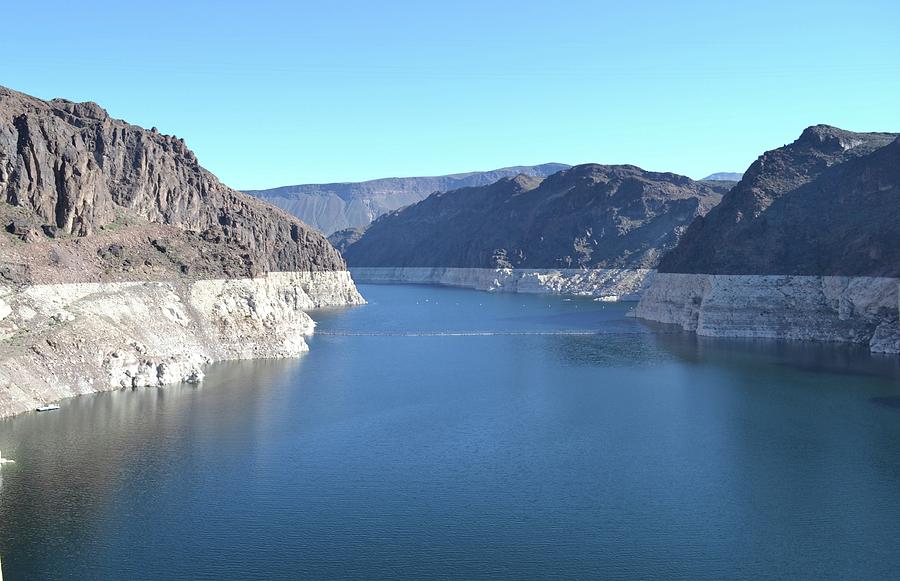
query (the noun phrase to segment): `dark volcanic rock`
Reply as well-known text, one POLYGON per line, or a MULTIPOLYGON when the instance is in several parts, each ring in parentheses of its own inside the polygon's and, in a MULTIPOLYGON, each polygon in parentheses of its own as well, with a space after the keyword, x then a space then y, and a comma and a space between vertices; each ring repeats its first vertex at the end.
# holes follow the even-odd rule
POLYGON ((506 178, 491 185, 437 193, 416 204, 381 217, 368 228, 358 241, 347 246, 344 254, 351 266, 380 266, 403 267, 432 266, 453 267, 600 268, 607 267, 654 268, 662 252, 674 247, 682 231, 696 216, 704 214, 720 200, 721 195, 708 186, 677 174, 648 172, 633 166, 608 166, 589 164, 567 169, 543 179, 525 176, 506 178))
POLYGON ((900 276, 900 147, 895 133, 857 133, 820 125, 806 129, 794 143, 764 154, 749 168, 741 182, 724 197, 721 204, 691 226, 676 249, 662 259, 659 271, 668 272, 722 274, 774 274, 900 276))
POLYGON ((366 229, 361 227, 354 228, 348 228, 335 232, 328 237, 328 240, 338 251, 342 253, 351 245, 357 242, 363 235, 366 229))
MULTIPOLYGON (((246 274, 274 271, 335 270, 345 267, 340 256, 321 235, 284 212, 225 186, 201 166, 181 139, 145 129, 112 118, 96 103, 75 103, 59 99, 47 102, 0 87, 0 195, 7 209, 0 212, 27 212, 37 224, 48 224, 47 235, 63 237, 87 237, 101 230, 113 231, 123 223, 161 224, 171 228, 172 236, 217 228, 230 252, 248 255, 246 274)), ((198 270, 208 274, 223 270, 211 262, 198 265, 198 270)))
POLYGON ((23 237, 31 230, 31 226, 26 221, 18 219, 13 219, 6 227, 7 232, 16 236, 23 237))
POLYGON ((704 179, 699 181, 708 186, 717 192, 723 195, 732 189, 736 184, 737 186, 738 181, 722 180, 716 180, 704 179))
POLYGON ((520 174, 544 177, 571 166, 557 163, 549 163, 533 166, 517 166, 488 171, 424 177, 386 178, 360 182, 298 185, 246 192, 282 208, 328 235, 340 230, 350 228, 364 228, 380 215, 420 201, 435 192, 470 187, 489 185, 504 177, 514 177, 520 174))

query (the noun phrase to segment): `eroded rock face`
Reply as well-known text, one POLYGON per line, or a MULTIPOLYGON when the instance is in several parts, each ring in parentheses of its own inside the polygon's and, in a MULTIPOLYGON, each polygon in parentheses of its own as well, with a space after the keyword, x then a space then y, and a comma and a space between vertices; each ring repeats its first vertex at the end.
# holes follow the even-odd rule
POLYGON ((635 312, 638 317, 663 323, 674 324, 703 336, 829 341, 865 344, 874 352, 891 353, 900 352, 898 320, 898 280, 893 278, 863 277, 830 277, 791 275, 708 275, 673 273, 657 273, 650 287, 645 291, 635 312))
POLYGON ((321 271, 300 273, 273 273, 252 279, 186 280, 155 282, 86 283, 35 285, 17 290, 0 285, 0 417, 34 409, 38 404, 76 395, 127 387, 158 386, 182 381, 197 382, 203 378, 203 366, 209 362, 234 359, 295 357, 308 349, 304 338, 313 332, 315 323, 305 311, 319 307, 363 303, 348 272, 321 271))
POLYGON ((855 133, 827 126, 809 127, 793 144, 765 153, 748 169, 740 183, 729 192, 718 206, 692 224, 676 248, 661 260, 660 272, 719 274, 783 274, 837 276, 900 276, 900 153, 896 133, 855 133))
POLYGON ((900 353, 900 310, 897 305, 900 264, 900 144, 895 134, 850 132, 822 125, 806 129, 796 142, 762 155, 716 208, 693 223, 676 248, 661 261, 657 276, 642 298, 635 314, 645 319, 674 324, 706 336, 779 338, 864 343, 874 352, 900 353))
POLYGON ((648 172, 633 166, 609 166, 586 164, 562 171, 543 179, 525 176, 500 180, 492 185, 433 194, 423 201, 379 218, 354 242, 343 239, 337 242, 347 243, 344 255, 351 267, 433 267, 527 269, 602 269, 607 268, 654 269, 662 253, 674 247, 680 236, 694 218, 707 212, 721 199, 721 193, 710 186, 676 174, 648 172))
POLYGON ((0 295, 0 417, 29 410, 42 403, 76 395, 112 389, 201 381, 205 363, 229 359, 291 357, 303 352, 314 323, 305 310, 323 306, 363 303, 340 256, 320 234, 278 209, 226 187, 202 167, 180 139, 115 120, 96 104, 55 100, 47 102, 0 87, 0 295))
MULTIPOLYGON (((163 225, 171 228, 171 236, 178 237, 183 232, 194 232, 198 244, 222 249, 218 257, 209 252, 206 262, 242 263, 245 276, 272 271, 344 270, 342 258, 321 235, 289 215, 226 186, 201 167, 182 139, 141 128, 112 118, 96 103, 77 103, 56 99, 48 102, 0 87, 0 198, 5 202, 1 217, 9 215, 15 236, 40 235, 87 237, 104 229, 116 228, 130 221, 163 225)), ((134 243, 145 246, 149 241, 141 240, 134 243)))

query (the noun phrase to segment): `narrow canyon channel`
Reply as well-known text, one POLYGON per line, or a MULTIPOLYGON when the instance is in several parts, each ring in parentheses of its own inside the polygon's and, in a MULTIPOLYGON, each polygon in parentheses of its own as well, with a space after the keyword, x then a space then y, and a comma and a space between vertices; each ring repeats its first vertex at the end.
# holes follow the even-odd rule
POLYGON ((900 365, 896 356, 871 355, 865 347, 816 343, 708 339, 626 316, 634 304, 420 286, 360 285, 368 305, 310 312, 319 325, 300 359, 222 363, 209 366, 202 384, 124 390, 63 400, 59 411, 0 420, 0 451, 17 462, 0 468, 0 551, 5 579, 342 579, 415 578, 455 579, 590 578, 623 579, 885 579, 900 569, 900 365))

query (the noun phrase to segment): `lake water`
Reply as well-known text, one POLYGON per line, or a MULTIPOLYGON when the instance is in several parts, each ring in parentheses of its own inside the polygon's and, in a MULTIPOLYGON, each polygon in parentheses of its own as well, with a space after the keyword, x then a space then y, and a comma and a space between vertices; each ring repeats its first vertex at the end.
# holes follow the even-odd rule
POLYGON ((309 353, 299 360, 214 364, 202 385, 120 391, 66 400, 60 411, 0 421, 0 451, 18 461, 0 471, 0 551, 6 581, 57 579, 516 579, 896 579, 900 573, 900 361, 847 346, 702 339, 625 317, 630 305, 417 286, 362 286, 368 306, 314 313, 320 324, 309 353))

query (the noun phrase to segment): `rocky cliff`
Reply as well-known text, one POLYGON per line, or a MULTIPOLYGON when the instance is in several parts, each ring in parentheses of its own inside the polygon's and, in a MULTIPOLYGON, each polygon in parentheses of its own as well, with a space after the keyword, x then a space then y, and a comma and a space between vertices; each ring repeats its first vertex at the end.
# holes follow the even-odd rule
POLYGON ((900 142, 894 133, 856 133, 822 125, 807 128, 796 142, 763 154, 716 208, 693 223, 676 248, 661 261, 658 274, 635 312, 640 317, 679 325, 688 330, 711 336, 758 337, 839 341, 867 343, 874 352, 900 352, 900 328, 898 324, 898 279, 900 272, 900 142))
POLYGON ((327 235, 348 228, 364 228, 375 219, 385 213, 418 202, 435 192, 491 184, 504 177, 512 177, 521 174, 543 177, 569 167, 565 164, 549 163, 533 166, 516 166, 487 171, 424 177, 387 178, 360 182, 294 185, 262 190, 250 190, 246 192, 277 206, 289 212, 327 235))
POLYGON ((314 327, 304 308, 362 302, 340 256, 320 234, 278 209, 226 187, 202 167, 181 139, 112 119, 99 105, 61 100, 44 101, 0 87, 0 309, 0 416, 33 408, 35 404, 77 394, 123 386, 154 385, 202 377, 201 364, 227 358, 293 356, 305 350, 304 336, 314 327))
MULTIPOLYGON (((450 268, 462 273, 491 268, 507 283, 499 287, 517 288, 516 280, 567 280, 566 284, 553 284, 546 288, 565 288, 579 293, 606 296, 633 296, 643 285, 643 275, 623 277, 633 282, 626 287, 616 284, 605 288, 596 282, 622 280, 621 272, 646 273, 654 269, 662 253, 674 247, 684 229, 697 216, 704 214, 722 198, 720 190, 675 174, 649 172, 633 166, 609 166, 587 164, 564 170, 544 179, 521 175, 486 186, 436 193, 421 202, 379 218, 360 235, 357 231, 335 233, 330 240, 344 248, 344 256, 363 281, 381 277, 373 268, 391 268, 390 276, 397 277, 397 268, 450 268), (591 276, 579 276, 577 271, 592 272, 591 276), (558 274, 547 279, 550 270, 558 274)), ((483 274, 473 275, 471 286, 481 289, 483 274)), ((421 271, 410 273, 411 278, 420 277, 421 271)))
MULTIPOLYGON (((0 195, 6 203, 0 208, 6 231, 25 241, 87 236, 123 226, 157 225, 158 243, 166 247, 166 236, 193 248, 202 247, 197 267, 233 275, 249 275, 272 271, 343 270, 343 261, 323 237, 293 217, 227 187, 201 167, 182 139, 145 129, 112 118, 96 103, 74 103, 59 99, 47 102, 0 87, 0 195)), ((148 241, 136 238, 132 243, 144 248, 148 241)))
POLYGON ((344 255, 351 266, 407 267, 524 268, 655 268, 661 254, 675 245, 681 233, 694 218, 707 212, 722 196, 708 186, 675 174, 648 172, 633 166, 608 166, 589 164, 566 169, 542 180, 524 175, 500 180, 492 185, 437 193, 419 203, 387 215, 374 222, 356 242, 347 246, 344 255))
POLYGON ((660 262, 660 271, 717 274, 782 274, 895 276, 900 274, 900 245, 896 244, 900 214, 898 187, 900 183, 900 146, 894 133, 855 133, 821 125, 807 128, 794 143, 766 153, 750 166, 740 183, 732 189, 719 206, 692 224, 677 247, 660 262))

